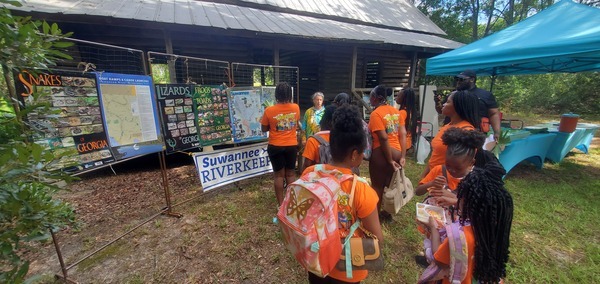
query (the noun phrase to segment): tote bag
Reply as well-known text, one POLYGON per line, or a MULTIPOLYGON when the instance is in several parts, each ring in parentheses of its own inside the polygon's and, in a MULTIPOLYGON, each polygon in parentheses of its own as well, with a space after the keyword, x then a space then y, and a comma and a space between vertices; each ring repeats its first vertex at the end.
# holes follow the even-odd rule
POLYGON ((406 177, 402 168, 394 172, 390 184, 384 188, 383 201, 383 209, 387 212, 391 214, 395 214, 399 212, 400 208, 407 204, 411 200, 414 195, 414 189, 412 184, 410 180, 406 177))

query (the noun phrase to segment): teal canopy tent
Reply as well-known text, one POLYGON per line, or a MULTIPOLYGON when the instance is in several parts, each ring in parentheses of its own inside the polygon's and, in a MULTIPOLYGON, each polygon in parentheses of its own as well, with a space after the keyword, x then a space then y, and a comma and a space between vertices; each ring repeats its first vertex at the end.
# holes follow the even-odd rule
POLYGON ((560 72, 569 73, 600 70, 600 9, 581 4, 575 3, 569 0, 563 0, 544 10, 516 24, 477 41, 454 50, 434 57, 427 60, 426 75, 456 75, 468 68, 476 71, 477 75, 503 75, 536 74, 560 72))

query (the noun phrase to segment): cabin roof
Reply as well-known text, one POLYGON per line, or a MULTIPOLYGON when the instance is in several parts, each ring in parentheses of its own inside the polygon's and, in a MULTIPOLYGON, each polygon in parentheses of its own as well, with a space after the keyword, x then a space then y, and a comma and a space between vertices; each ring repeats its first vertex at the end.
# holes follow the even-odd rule
POLYGON ((15 10, 48 14, 84 15, 172 24, 211 27, 218 29, 248 31, 264 34, 298 36, 307 38, 342 41, 347 40, 431 48, 454 49, 463 44, 439 36, 445 33, 416 8, 404 0, 247 0, 224 0, 219 3, 206 1, 182 0, 24 0, 22 7, 8 7, 15 10))

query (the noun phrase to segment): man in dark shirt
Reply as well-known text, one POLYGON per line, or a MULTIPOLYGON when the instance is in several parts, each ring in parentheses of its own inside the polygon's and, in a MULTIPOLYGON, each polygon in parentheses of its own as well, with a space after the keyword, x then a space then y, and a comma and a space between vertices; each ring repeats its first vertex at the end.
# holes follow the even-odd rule
POLYGON ((472 70, 465 70, 455 77, 457 80, 457 90, 465 90, 477 96, 479 100, 479 112, 482 119, 482 131, 486 132, 489 129, 490 125, 494 132, 494 138, 497 142, 501 131, 500 124, 500 114, 496 100, 492 93, 476 87, 476 73, 472 70))

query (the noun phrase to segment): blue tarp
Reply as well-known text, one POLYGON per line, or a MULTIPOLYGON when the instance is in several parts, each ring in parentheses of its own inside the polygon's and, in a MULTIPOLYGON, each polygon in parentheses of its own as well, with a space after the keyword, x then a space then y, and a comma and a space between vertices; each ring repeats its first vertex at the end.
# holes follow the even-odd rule
POLYGON ((502 75, 535 74, 559 72, 565 72, 569 73, 600 70, 600 9, 581 4, 575 3, 569 0, 564 0, 516 24, 470 44, 427 60, 426 75, 456 75, 466 69, 476 70, 477 75, 502 75))

